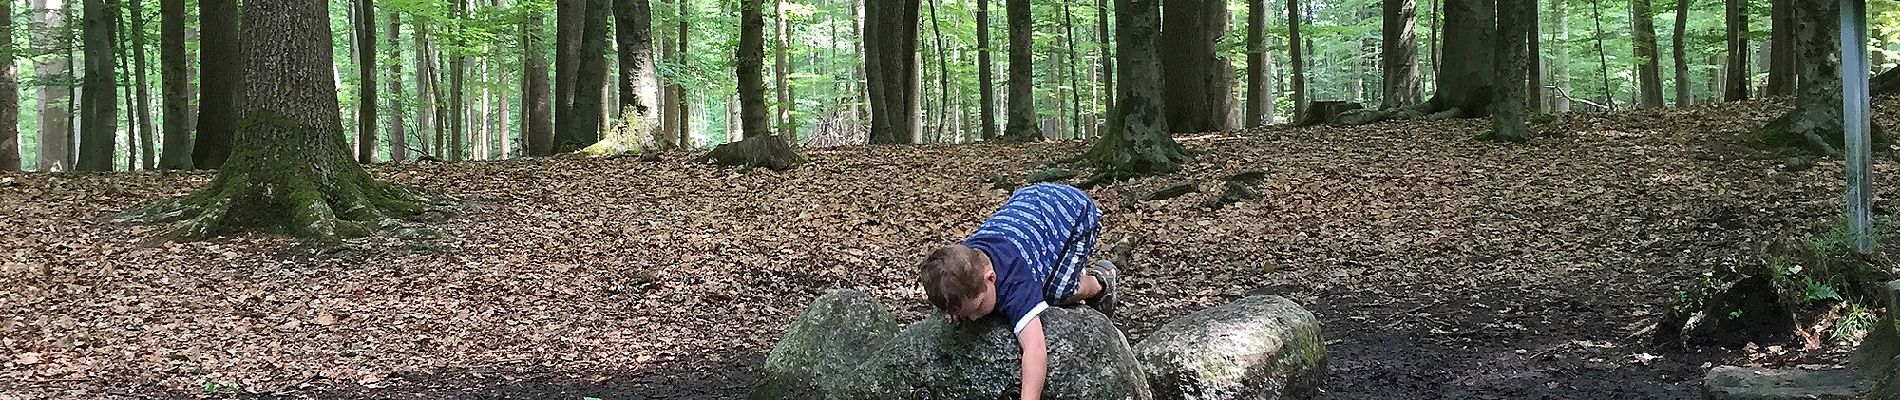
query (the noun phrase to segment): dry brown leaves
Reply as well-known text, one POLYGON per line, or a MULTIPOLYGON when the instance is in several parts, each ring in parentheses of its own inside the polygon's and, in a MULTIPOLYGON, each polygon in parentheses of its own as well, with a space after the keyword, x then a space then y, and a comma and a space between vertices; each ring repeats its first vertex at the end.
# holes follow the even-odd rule
MULTIPOLYGON (((493 387, 531 377, 664 392, 689 382, 711 382, 708 397, 737 396, 778 334, 812 297, 834 288, 860 288, 887 300, 907 320, 924 316, 912 265, 926 250, 961 237, 1007 195, 989 186, 992 174, 1022 176, 1083 149, 1079 143, 810 149, 811 163, 791 171, 742 173, 684 162, 545 160, 375 167, 383 179, 440 190, 468 201, 464 215, 438 225, 450 238, 426 245, 374 237, 331 248, 309 248, 276 238, 249 236, 198 243, 137 245, 165 227, 109 224, 104 219, 152 199, 182 194, 208 181, 208 174, 0 175, 0 328, 0 389, 31 395, 92 397, 116 393, 304 393, 316 381, 342 393, 413 393, 447 386, 493 387)), ((1152 238, 1136 259, 1148 265, 1129 282, 1123 325, 1136 339, 1168 318, 1217 304, 1254 290, 1285 294, 1319 312, 1330 330, 1338 382, 1450 393, 1449 384, 1479 393, 1538 379, 1532 390, 1585 390, 1550 373, 1514 374, 1557 356, 1587 373, 1605 365, 1673 371, 1631 339, 1679 282, 1704 267, 1750 262, 1752 244, 1823 224, 1839 204, 1840 163, 1824 161, 1808 171, 1785 171, 1782 161, 1712 145, 1753 128, 1776 112, 1769 104, 1749 103, 1603 117, 1574 115, 1541 126, 1546 136, 1525 147, 1470 141, 1487 127, 1484 121, 1398 122, 1347 128, 1272 129, 1183 139, 1198 156, 1182 173, 1099 187, 1092 192, 1107 210, 1107 238, 1134 233, 1152 238), (1269 171, 1258 200, 1209 211, 1199 205, 1219 188, 1123 210, 1120 199, 1189 179, 1207 182, 1250 168, 1269 171), (1469 353, 1491 349, 1531 362, 1499 363, 1469 353), (1495 375, 1452 372, 1458 365, 1490 363, 1495 375), (1375 375, 1417 368, 1395 382, 1375 375)), ((1893 187, 1896 164, 1881 156, 1876 187, 1893 187)), ((1692 377, 1642 375, 1663 389, 1692 377)), ((1414 396, 1370 389, 1338 389, 1347 394, 1414 396)))

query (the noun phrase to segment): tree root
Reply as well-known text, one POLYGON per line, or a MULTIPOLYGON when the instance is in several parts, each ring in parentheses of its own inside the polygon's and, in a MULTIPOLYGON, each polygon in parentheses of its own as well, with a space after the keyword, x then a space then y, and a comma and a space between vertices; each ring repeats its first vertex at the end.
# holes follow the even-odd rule
POLYGON ((323 242, 367 236, 404 227, 399 218, 422 219, 432 214, 453 214, 454 199, 417 189, 371 180, 366 174, 329 183, 291 180, 287 182, 254 182, 252 174, 235 172, 230 176, 222 176, 206 188, 185 197, 158 201, 115 217, 113 221, 123 223, 167 223, 183 221, 171 231, 157 238, 163 240, 200 240, 242 231, 253 230, 283 234, 323 242))

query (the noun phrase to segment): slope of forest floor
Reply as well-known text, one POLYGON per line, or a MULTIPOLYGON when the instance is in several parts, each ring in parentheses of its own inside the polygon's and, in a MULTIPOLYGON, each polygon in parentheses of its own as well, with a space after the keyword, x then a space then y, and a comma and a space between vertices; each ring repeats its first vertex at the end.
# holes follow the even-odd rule
MULTIPOLYGON (((426 243, 376 237, 318 249, 260 235, 196 243, 141 245, 164 226, 112 224, 106 218, 152 199, 183 194, 211 179, 208 173, 0 175, 0 343, 0 398, 192 397, 371 398, 741 398, 780 332, 810 300, 830 289, 857 288, 879 296, 910 322, 929 312, 914 281, 915 264, 928 249, 960 238, 1005 198, 989 181, 995 174, 1020 177, 1084 149, 1081 143, 814 148, 811 163, 791 171, 738 173, 668 155, 665 161, 557 159, 379 166, 372 170, 384 179, 440 190, 466 200, 465 214, 437 225, 447 238, 426 243)), ((1180 136, 1198 157, 1181 173, 1094 188, 1106 212, 1106 237, 1149 236, 1124 287, 1121 327, 1136 341, 1170 318, 1260 291, 1285 295, 1316 311, 1325 325, 1331 372, 1324 399, 1579 399, 1696 398, 1698 377, 1713 363, 1827 366, 1842 358, 1839 347, 1805 352, 1797 346, 1665 352, 1645 344, 1667 298, 1705 267, 1758 262, 1756 247, 1774 238, 1825 229, 1840 204, 1840 163, 1790 168, 1789 159, 1736 146, 1735 139, 1785 108, 1759 102, 1609 115, 1572 115, 1536 125, 1543 135, 1527 146, 1472 141, 1487 121, 1401 121, 1357 127, 1269 128, 1239 133, 1180 136), (1223 176, 1250 168, 1268 171, 1261 199, 1214 210, 1200 206, 1207 193, 1126 207, 1122 200, 1177 182, 1199 180, 1212 193, 1223 176)), ((1877 155, 1877 189, 1900 183, 1892 154, 1877 155)), ((1880 115, 1895 116, 1897 103, 1884 101, 1880 115)))

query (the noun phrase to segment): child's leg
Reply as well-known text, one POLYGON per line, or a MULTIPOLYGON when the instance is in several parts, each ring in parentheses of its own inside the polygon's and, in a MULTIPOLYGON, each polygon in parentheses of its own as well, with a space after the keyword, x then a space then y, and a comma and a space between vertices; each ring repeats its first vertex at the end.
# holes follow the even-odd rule
POLYGON ((1063 302, 1062 306, 1080 304, 1087 300, 1094 298, 1102 292, 1103 286, 1099 279, 1093 275, 1084 274, 1080 279, 1078 288, 1074 295, 1068 298, 1063 302))

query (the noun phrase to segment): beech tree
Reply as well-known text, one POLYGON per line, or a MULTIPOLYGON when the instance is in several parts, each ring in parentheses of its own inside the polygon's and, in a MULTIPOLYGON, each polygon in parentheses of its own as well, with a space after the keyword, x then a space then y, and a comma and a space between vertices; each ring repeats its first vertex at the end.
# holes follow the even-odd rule
MULTIPOLYGON (((1800 81, 1794 108, 1756 132, 1757 138, 1768 146, 1798 148, 1834 156, 1840 155, 1844 145, 1842 77, 1840 67, 1841 34, 1839 1, 1830 0, 1796 0, 1789 5, 1798 10, 1792 24, 1800 81)), ((1883 145, 1889 141, 1877 126, 1871 133, 1874 144, 1883 145)))
POLYGON ((5 65, 0 65, 0 171, 21 171, 22 164, 19 142, 19 99, 18 94, 19 80, 14 68, 15 48, 13 41, 13 2, 8 1, 0 5, 0 16, 6 16, 0 24, 0 37, 10 38, 0 44, 0 60, 6 60, 5 65))
POLYGON ((619 104, 614 126, 600 141, 582 150, 584 154, 599 156, 641 151, 647 139, 663 144, 667 139, 655 136, 659 122, 659 90, 653 52, 651 28, 651 8, 648 0, 615 0, 614 11, 617 43, 619 104))
POLYGON ((1498 1, 1496 29, 1497 33, 1494 54, 1499 55, 1495 67, 1496 80, 1493 88, 1495 101, 1490 104, 1493 109, 1493 129, 1482 137, 1488 140, 1511 142, 1526 142, 1530 138, 1525 116, 1528 63, 1528 27, 1536 21, 1533 14, 1526 11, 1529 5, 1521 1, 1498 1))
POLYGON ((1748 99, 1750 90, 1749 81, 1749 43, 1747 38, 1748 4, 1747 0, 1726 0, 1726 37, 1727 51, 1723 100, 1728 101, 1739 101, 1748 99))
POLYGON ((1638 106, 1645 108, 1655 108, 1664 106, 1664 96, 1660 73, 1660 60, 1650 4, 1650 0, 1630 0, 1631 13, 1635 58, 1636 56, 1641 101, 1638 106))
POLYGON ((1158 48, 1160 44, 1160 0, 1115 0, 1118 75, 1116 115, 1108 130, 1085 157, 1095 165, 1098 173, 1113 177, 1129 177, 1145 174, 1173 172, 1189 158, 1186 150, 1173 140, 1163 105, 1162 72, 1158 48))
POLYGON ((544 17, 540 12, 533 12, 525 19, 522 25, 523 91, 524 118, 522 131, 527 154, 531 156, 547 156, 553 154, 554 128, 548 66, 546 56, 539 50, 543 48, 542 25, 544 17))
POLYGON ((999 138, 996 124, 995 81, 992 57, 994 50, 991 46, 989 6, 992 0, 977 0, 977 10, 975 14, 976 28, 979 85, 979 118, 981 137, 985 140, 993 140, 999 138))
POLYGON ((200 12, 200 102, 192 155, 194 168, 220 169, 231 153, 238 119, 237 109, 243 95, 240 83, 244 76, 243 64, 229 55, 240 54, 242 42, 239 30, 239 18, 236 0, 199 0, 200 12))
POLYGON ((356 0, 357 18, 354 27, 359 74, 359 93, 357 135, 357 158, 359 162, 367 164, 376 162, 378 111, 376 107, 378 99, 376 61, 378 57, 375 33, 378 27, 375 21, 375 10, 370 0, 356 0))
POLYGON ((1169 44, 1159 49, 1161 58, 1166 97, 1165 105, 1171 130, 1183 132, 1206 132, 1227 130, 1227 115, 1232 106, 1227 103, 1231 86, 1228 62, 1217 54, 1215 44, 1227 29, 1227 15, 1225 1, 1181 0, 1164 0, 1165 11, 1162 16, 1162 41, 1169 44))
MULTIPOLYGON (((1387 110, 1360 110, 1340 115, 1339 122, 1347 124, 1363 124, 1391 118, 1412 118, 1421 117, 1444 118, 1481 117, 1491 115, 1493 100, 1501 101, 1496 95, 1497 68, 1496 64, 1497 10, 1492 0, 1445 0, 1443 4, 1445 21, 1441 65, 1437 66, 1435 95, 1423 103, 1387 110)), ((1522 88, 1524 80, 1519 80, 1511 84, 1522 88)), ((1520 64, 1516 69, 1521 71, 1526 68, 1520 64)))
POLYGON ((83 82, 81 98, 81 137, 79 157, 75 169, 81 171, 113 171, 115 161, 117 121, 116 75, 113 65, 116 56, 115 31, 115 21, 117 10, 108 8, 105 0, 84 0, 85 77, 83 82))
POLYGON ((1415 30, 1415 19, 1416 9, 1414 0, 1384 0, 1383 43, 1381 55, 1383 70, 1382 108, 1393 108, 1422 102, 1422 88, 1417 71, 1417 38, 1415 30))
POLYGON ((864 3, 864 20, 863 38, 866 54, 864 60, 866 88, 870 99, 871 117, 870 142, 876 144, 904 144, 915 143, 917 130, 921 128, 911 114, 921 103, 916 58, 920 16, 920 0, 870 0, 864 3))
POLYGON ((1008 120, 1004 135, 1006 139, 1017 141, 1040 141, 1043 134, 1036 120, 1033 63, 1033 23, 1029 0, 1005 0, 1009 43, 1007 112, 1008 120))

